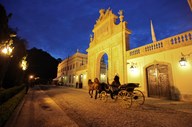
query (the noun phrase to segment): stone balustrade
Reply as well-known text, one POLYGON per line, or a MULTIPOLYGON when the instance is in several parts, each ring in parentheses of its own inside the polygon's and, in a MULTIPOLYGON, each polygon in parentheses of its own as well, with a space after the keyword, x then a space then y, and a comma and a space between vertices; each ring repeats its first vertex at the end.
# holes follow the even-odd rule
POLYGON ((172 49, 184 46, 191 45, 192 45, 192 30, 190 31, 188 31, 181 34, 175 35, 177 36, 173 36, 169 38, 168 38, 155 42, 154 42, 150 44, 145 45, 138 48, 133 49, 128 51, 127 55, 129 56, 127 57, 135 57, 145 55, 147 55, 163 51, 170 49, 172 49))

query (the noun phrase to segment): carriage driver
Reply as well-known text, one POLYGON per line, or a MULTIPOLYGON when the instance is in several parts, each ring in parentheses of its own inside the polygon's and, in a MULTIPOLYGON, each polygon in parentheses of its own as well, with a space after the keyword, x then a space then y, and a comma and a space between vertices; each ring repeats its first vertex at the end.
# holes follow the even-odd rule
POLYGON ((114 78, 114 80, 111 85, 111 98, 114 99, 113 96, 113 95, 117 95, 118 94, 119 86, 121 85, 119 80, 119 76, 116 75, 114 78))

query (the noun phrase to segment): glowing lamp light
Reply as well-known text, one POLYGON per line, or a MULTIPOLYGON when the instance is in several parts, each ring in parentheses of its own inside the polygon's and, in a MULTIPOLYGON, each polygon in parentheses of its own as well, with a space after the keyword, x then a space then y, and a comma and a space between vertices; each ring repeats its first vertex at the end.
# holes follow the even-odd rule
POLYGON ((26 56, 25 58, 24 56, 21 62, 21 65, 20 65, 23 71, 25 71, 27 69, 28 65, 26 60, 26 56))
POLYGON ((130 67, 131 72, 132 71, 136 70, 135 69, 135 68, 132 64, 130 67))
POLYGON ((133 77, 135 77, 139 75, 139 71, 137 67, 135 66, 130 66, 130 70, 132 78, 133 77))
POLYGON ((12 53, 13 49, 13 47, 6 46, 2 49, 2 53, 4 53, 6 55, 10 55, 12 53))
POLYGON ((32 75, 30 75, 29 78, 32 79, 35 77, 32 75))
POLYGON ((130 63, 129 62, 126 64, 130 64, 130 66, 129 70, 132 72, 135 72, 137 69, 137 63, 132 62, 130 63))
POLYGON ((186 60, 184 57, 182 57, 179 62, 181 66, 186 66, 187 61, 186 60))
POLYGON ((84 79, 86 79, 87 75, 85 73, 84 75, 84 79))
POLYGON ((101 78, 105 78, 107 76, 105 74, 101 74, 101 78))

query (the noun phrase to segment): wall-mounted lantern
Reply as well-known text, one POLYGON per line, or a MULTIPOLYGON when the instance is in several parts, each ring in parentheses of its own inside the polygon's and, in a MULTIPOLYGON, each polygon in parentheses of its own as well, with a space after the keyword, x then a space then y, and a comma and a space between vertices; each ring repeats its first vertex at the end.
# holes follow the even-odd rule
POLYGON ((181 56, 182 56, 180 60, 179 61, 180 65, 182 66, 186 66, 187 64, 186 56, 187 57, 189 57, 192 53, 192 52, 188 54, 183 54, 181 51, 181 56))
POLYGON ((131 62, 132 63, 128 63, 126 64, 130 64, 130 68, 128 68, 132 71, 136 71, 135 70, 137 67, 137 63, 131 62))
POLYGON ((181 66, 186 66, 187 61, 186 61, 185 57, 181 57, 180 61, 179 62, 181 66))
POLYGON ((131 71, 134 71, 136 67, 136 66, 131 65, 130 68, 131 71))

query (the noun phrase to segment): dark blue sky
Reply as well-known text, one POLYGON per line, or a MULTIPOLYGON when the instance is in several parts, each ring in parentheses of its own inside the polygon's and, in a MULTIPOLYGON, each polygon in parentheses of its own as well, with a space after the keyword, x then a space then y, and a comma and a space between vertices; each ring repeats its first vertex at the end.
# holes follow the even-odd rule
POLYGON ((99 11, 101 8, 106 9, 111 8, 117 16, 119 10, 124 10, 124 20, 128 22, 128 27, 132 32, 130 39, 131 48, 133 48, 147 44, 152 42, 151 38, 150 27, 150 20, 154 21, 153 22, 157 40, 160 40, 192 29, 192 13, 186 0, 0 0, 0 3, 4 5, 7 13, 14 13, 8 24, 13 28, 18 28, 18 36, 25 39, 29 41, 28 48, 36 47, 45 51, 46 51, 56 58, 60 58, 64 59, 69 55, 73 55, 78 48, 82 52, 86 53, 86 49, 88 48, 89 44, 89 37, 92 32, 95 22, 99 16, 99 11))

